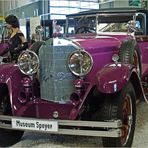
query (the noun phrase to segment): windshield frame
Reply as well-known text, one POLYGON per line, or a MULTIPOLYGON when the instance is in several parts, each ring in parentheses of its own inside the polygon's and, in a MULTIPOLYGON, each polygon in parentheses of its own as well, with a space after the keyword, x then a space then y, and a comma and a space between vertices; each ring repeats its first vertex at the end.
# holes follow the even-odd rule
MULTIPOLYGON (((120 21, 123 22, 121 21, 125 22, 124 21, 126 22, 126 18, 128 20, 135 20, 139 14, 143 16, 144 20, 145 23, 146 21, 146 15, 145 13, 137 12, 129 12, 131 13, 127 12, 115 13, 116 12, 107 13, 103 12, 103 13, 92 14, 88 14, 84 15, 86 14, 80 15, 80 14, 72 16, 68 16, 66 20, 66 29, 65 31, 66 35, 70 35, 68 31, 69 24, 69 20, 72 19, 83 17, 96 17, 96 21, 95 26, 96 30, 95 32, 96 34, 100 33, 98 26, 99 22, 99 18, 102 17, 108 17, 112 18, 110 17, 115 17, 116 19, 115 21, 113 18, 111 22, 111 20, 107 22, 110 23, 108 22, 112 23, 120 21)), ((146 32, 146 25, 144 22, 144 35, 146 32)), ((130 33, 128 31, 130 30, 127 30, 126 33, 130 33)), ((128 22, 127 20, 127 24, 128 26, 128 22)), ((120 33, 122 32, 121 30, 120 33)))

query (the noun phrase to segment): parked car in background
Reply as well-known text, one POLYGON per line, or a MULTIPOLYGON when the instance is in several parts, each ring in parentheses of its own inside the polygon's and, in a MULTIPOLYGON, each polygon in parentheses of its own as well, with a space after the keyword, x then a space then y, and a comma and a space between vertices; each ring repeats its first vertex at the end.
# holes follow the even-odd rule
MULTIPOLYGON (((94 10, 68 15, 67 20, 66 35, 57 36, 42 43, 41 47, 33 46, 28 50, 22 52, 18 59, 18 64, 0 64, 0 93, 1 97, 0 136, 0 146, 8 146, 12 145, 20 140, 24 131, 38 131, 59 134, 94 136, 102 137, 103 146, 118 147, 131 147, 133 140, 136 121, 136 102, 144 100, 148 103, 146 96, 148 89, 148 21, 148 11, 144 9, 130 8, 110 9, 94 10)), ((39 44, 37 42, 33 44, 39 44)))

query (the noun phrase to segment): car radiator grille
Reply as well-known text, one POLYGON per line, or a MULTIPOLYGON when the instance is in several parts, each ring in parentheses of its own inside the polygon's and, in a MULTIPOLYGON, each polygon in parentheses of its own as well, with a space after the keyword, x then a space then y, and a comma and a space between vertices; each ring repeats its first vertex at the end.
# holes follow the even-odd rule
POLYGON ((61 102, 65 103, 69 101, 70 94, 74 91, 74 89, 73 82, 76 78, 69 70, 67 62, 69 54, 75 50, 77 50, 72 46, 58 46, 44 45, 40 48, 39 52, 40 68, 39 72, 40 78, 40 83, 41 89, 40 87, 41 93, 41 98, 47 100, 57 102, 61 102))

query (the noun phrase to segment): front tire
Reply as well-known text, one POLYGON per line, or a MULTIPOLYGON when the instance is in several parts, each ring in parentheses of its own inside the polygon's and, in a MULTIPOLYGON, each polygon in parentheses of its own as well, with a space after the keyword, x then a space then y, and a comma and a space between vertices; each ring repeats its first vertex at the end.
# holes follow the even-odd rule
POLYGON ((106 120, 119 119, 121 120, 123 125, 122 126, 121 128, 122 132, 122 136, 117 138, 103 137, 102 139, 104 148, 105 147, 131 147, 133 140, 135 128, 136 116, 136 103, 135 98, 136 98, 134 89, 131 83, 129 82, 127 86, 119 92, 117 94, 109 95, 106 96, 105 102, 101 110, 101 115, 102 120, 106 120))
MULTIPOLYGON (((18 142, 19 140, 20 142, 20 140, 23 135, 24 131, 11 130, 5 129, 0 128, 0 147, 6 147, 11 146, 18 142)), ((9 95, 7 94, 5 95, 4 96, 1 103, 0 110, 0 115, 12 115, 10 102, 9 99, 9 95)), ((7 122, 7 124, 11 122, 7 121, 6 122, 2 122, 5 124, 7 122)))

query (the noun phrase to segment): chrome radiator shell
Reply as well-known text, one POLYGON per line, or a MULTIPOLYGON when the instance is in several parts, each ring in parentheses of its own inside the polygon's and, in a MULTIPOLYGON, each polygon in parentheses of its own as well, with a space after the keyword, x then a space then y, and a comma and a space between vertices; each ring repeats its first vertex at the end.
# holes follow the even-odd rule
POLYGON ((40 79, 40 84, 41 98, 49 101, 60 102, 65 103, 69 101, 70 94, 75 91, 74 90, 73 82, 76 78, 70 71, 68 67, 68 63, 67 61, 70 53, 77 49, 71 45, 61 46, 53 46, 46 43, 46 45, 44 45, 40 48, 39 53, 40 67, 39 71, 40 79))

